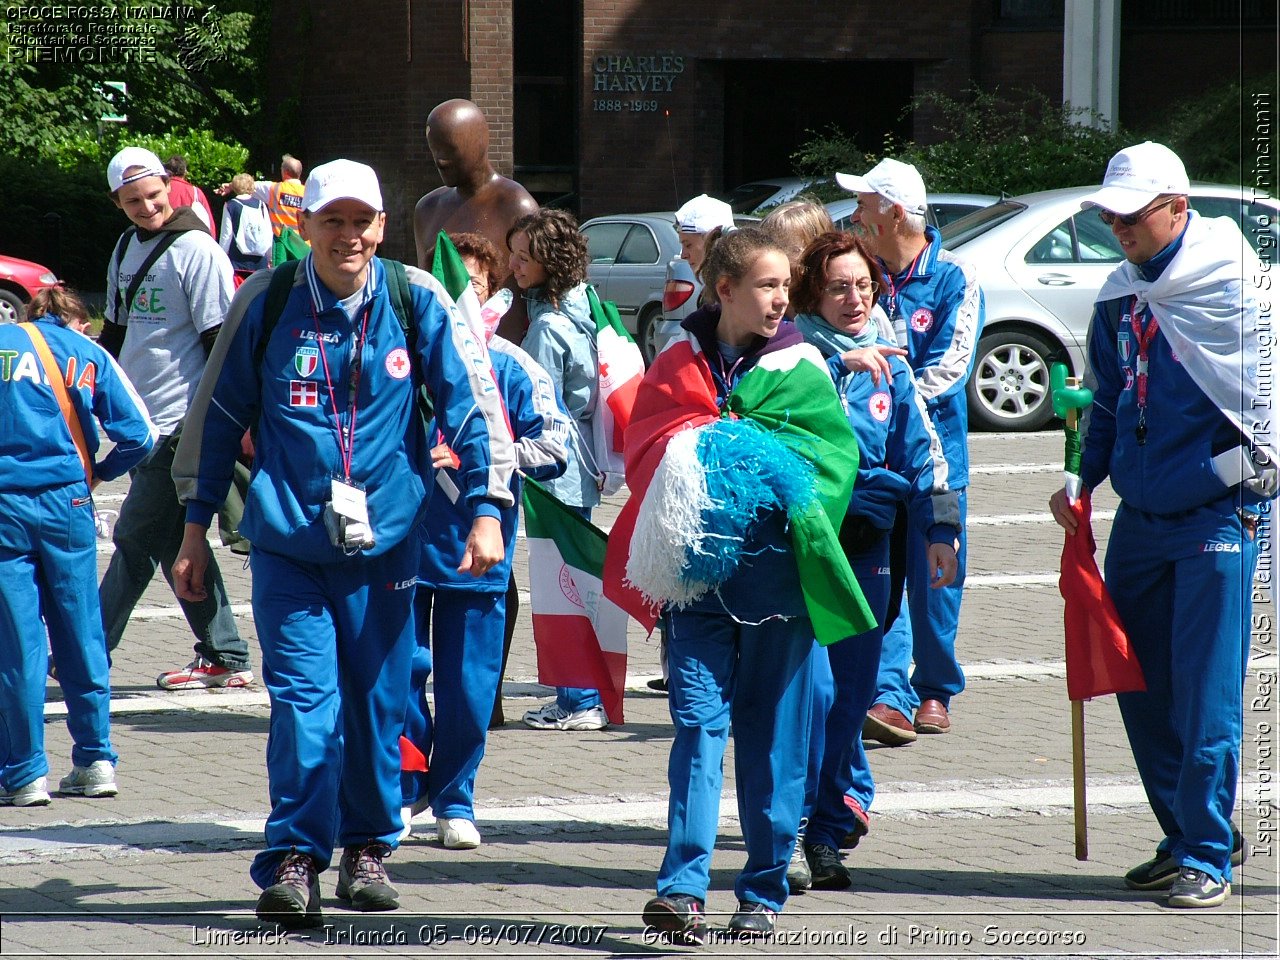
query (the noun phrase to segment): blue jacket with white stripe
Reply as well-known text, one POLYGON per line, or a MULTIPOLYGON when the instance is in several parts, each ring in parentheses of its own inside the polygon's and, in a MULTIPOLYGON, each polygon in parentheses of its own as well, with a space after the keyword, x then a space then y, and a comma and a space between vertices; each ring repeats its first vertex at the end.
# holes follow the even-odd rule
MULTIPOLYGON (((573 423, 564 410, 550 375, 521 348, 496 335, 487 344, 500 394, 506 406, 515 443, 517 469, 541 482, 564 474, 573 423)), ((458 589, 486 593, 506 592, 515 548, 521 485, 520 473, 512 475, 511 490, 515 503, 501 511, 502 532, 506 550, 504 560, 480 577, 458 572, 471 522, 471 513, 459 496, 458 471, 452 468, 436 469, 432 488, 428 491, 430 506, 417 532, 423 542, 419 582, 435 589, 458 589)), ((439 440, 439 432, 433 429, 432 434, 439 440)))
POLYGON ((510 506, 514 447, 488 353, 434 276, 407 267, 419 342, 410 346, 392 308, 382 263, 371 259, 364 303, 352 319, 334 295, 315 277, 310 256, 303 260, 279 320, 271 332, 260 369, 254 369, 254 351, 261 334, 269 271, 257 272, 237 292, 188 415, 174 468, 175 482, 189 521, 207 525, 227 492, 242 433, 258 422, 254 465, 241 530, 255 547, 316 563, 340 562, 346 554, 331 543, 322 517, 333 479, 346 473, 338 437, 338 419, 348 426, 355 412, 349 477, 364 490, 376 545, 363 555, 379 555, 402 541, 419 521, 431 472, 426 437, 413 400, 417 383, 424 382, 433 395, 439 426, 461 461, 461 495, 473 515, 500 516, 501 507, 510 506), (356 392, 351 390, 353 361, 361 329, 367 325, 356 392))
POLYGON ((949 466, 949 487, 955 491, 968 485, 968 465, 966 388, 985 318, 985 302, 974 267, 942 247, 938 231, 931 226, 926 227, 927 244, 913 267, 893 278, 894 296, 886 289, 879 300, 892 321, 898 345, 906 349, 919 391, 926 403, 949 466))

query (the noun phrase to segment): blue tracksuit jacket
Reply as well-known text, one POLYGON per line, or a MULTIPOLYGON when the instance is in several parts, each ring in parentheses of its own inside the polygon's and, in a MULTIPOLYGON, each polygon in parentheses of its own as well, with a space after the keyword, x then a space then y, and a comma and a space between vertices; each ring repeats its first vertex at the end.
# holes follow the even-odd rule
POLYGON ((966 387, 985 318, 985 302, 974 267, 942 248, 938 231, 930 226, 926 228, 927 245, 914 264, 892 279, 880 296, 880 303, 892 321, 898 345, 908 350, 908 359, 940 440, 949 469, 948 484, 952 490, 968 486, 968 470, 966 387))
MULTIPOLYGON (((555 387, 546 371, 519 347, 496 335, 487 344, 498 388, 507 409, 516 447, 516 465, 524 474, 540 481, 560 476, 566 467, 572 422, 562 408, 555 387)), ((465 504, 457 495, 459 480, 457 470, 448 468, 436 471, 436 483, 430 493, 430 507, 420 528, 423 544, 420 583, 427 586, 481 592, 506 593, 515 546, 521 483, 519 474, 512 474, 511 490, 515 502, 501 511, 502 531, 506 551, 505 560, 478 578, 457 572, 473 517, 465 504)))
POLYGON ((258 548, 319 563, 341 562, 345 553, 331 544, 322 517, 332 478, 343 474, 335 414, 349 426, 353 399, 357 410, 350 477, 365 488, 376 546, 364 555, 374 557, 404 540, 420 518, 430 466, 425 438, 410 394, 423 379, 431 391, 444 436, 469 470, 459 478, 463 500, 474 514, 496 515, 513 501, 509 483, 513 466, 509 427, 486 352, 457 311, 446 311, 437 299, 438 281, 423 271, 407 268, 417 319, 418 343, 408 346, 385 289, 385 273, 379 259, 371 260, 370 302, 351 320, 333 295, 316 280, 305 259, 266 350, 261 369, 253 368, 254 349, 262 323, 268 272, 250 278, 238 293, 211 357, 186 426, 173 474, 190 521, 207 525, 226 492, 241 434, 258 420, 258 446, 241 530, 258 548), (349 383, 358 328, 368 314, 357 396, 329 396, 324 367, 327 362, 333 384, 349 383))
MULTIPOLYGON (((27 333, 17 325, 0 325, 0 468, 0 490, 12 491, 51 488, 85 480, 85 472, 67 429, 59 426, 61 412, 27 333)), ((110 481, 124 474, 148 453, 157 436, 143 403, 115 361, 97 344, 53 320, 42 318, 35 321, 63 373, 91 457, 95 460, 94 477, 110 481), (115 446, 99 461, 96 455, 100 445, 96 417, 115 446)))

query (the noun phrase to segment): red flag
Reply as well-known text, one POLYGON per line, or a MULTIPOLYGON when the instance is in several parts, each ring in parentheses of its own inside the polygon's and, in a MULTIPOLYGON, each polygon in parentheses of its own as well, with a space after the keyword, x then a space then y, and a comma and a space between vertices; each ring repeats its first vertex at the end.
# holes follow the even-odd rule
POLYGON ((1144 691, 1146 687, 1140 666, 1126 635, 1115 607, 1107 591, 1095 559, 1096 545, 1092 532, 1090 498, 1086 490, 1072 507, 1079 523, 1075 535, 1066 534, 1061 560, 1060 590, 1065 602, 1064 614, 1067 686, 1070 701, 1078 701, 1120 692, 1144 691))

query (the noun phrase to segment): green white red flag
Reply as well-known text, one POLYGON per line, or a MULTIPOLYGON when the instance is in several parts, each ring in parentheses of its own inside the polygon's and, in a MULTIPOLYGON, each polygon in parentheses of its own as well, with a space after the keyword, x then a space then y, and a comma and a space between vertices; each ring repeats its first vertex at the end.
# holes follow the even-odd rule
POLYGON ((627 613, 603 595, 603 568, 608 537, 604 533, 552 496, 543 486, 526 477, 522 490, 530 574, 530 603, 540 682, 549 686, 597 688, 611 723, 622 724, 627 656, 627 613))
POLYGON ((596 325, 596 341, 598 365, 598 402, 593 424, 593 441, 597 474, 601 476, 604 496, 611 495, 622 487, 624 480, 624 432, 629 423, 637 391, 645 373, 643 356, 621 321, 616 306, 610 301, 601 301, 593 288, 588 287, 588 296, 592 317, 596 325))

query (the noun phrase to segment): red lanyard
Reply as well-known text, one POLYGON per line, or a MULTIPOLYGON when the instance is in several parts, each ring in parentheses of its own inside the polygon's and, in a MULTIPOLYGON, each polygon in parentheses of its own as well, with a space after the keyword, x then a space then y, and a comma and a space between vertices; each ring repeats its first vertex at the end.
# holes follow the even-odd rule
POLYGON ((1144 330, 1140 322, 1136 296, 1131 302, 1129 314, 1131 328, 1137 341, 1136 383, 1138 416, 1136 434, 1139 445, 1144 445, 1146 436, 1146 412, 1149 376, 1149 348, 1159 330, 1158 321, 1154 315, 1149 313, 1149 319, 1144 330))
POLYGON ((893 276, 886 270, 885 277, 887 289, 887 297, 889 308, 890 320, 896 319, 897 307, 897 297, 898 293, 914 275, 920 258, 927 249, 927 245, 920 250, 912 261, 900 285, 896 284, 893 276))
POLYGON ((318 322, 318 318, 313 308, 312 317, 317 333, 317 341, 324 371, 326 385, 334 412, 335 430, 344 472, 344 480, 350 481, 356 424, 358 391, 362 368, 362 355, 367 335, 367 328, 372 307, 371 302, 365 309, 365 315, 351 365, 350 384, 349 424, 344 428, 338 409, 325 348, 325 339, 318 322))

